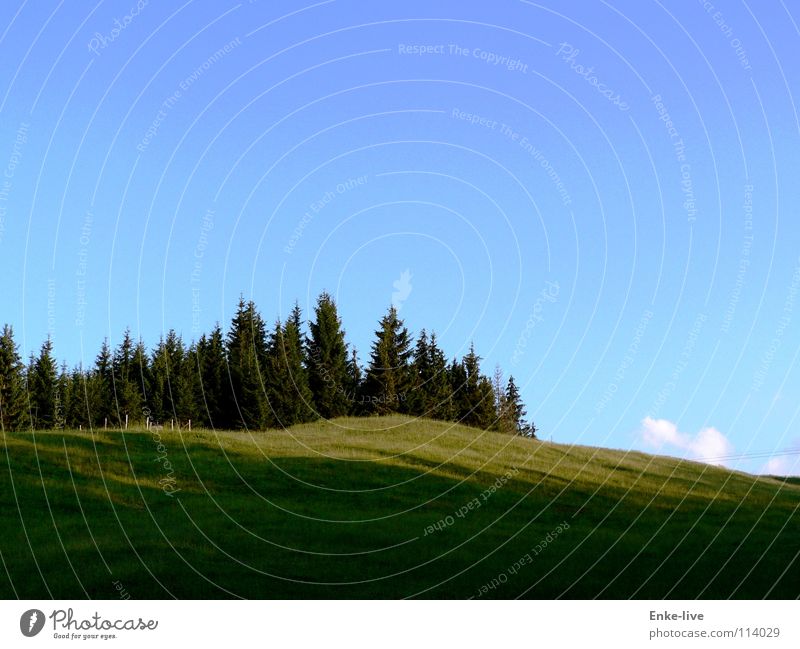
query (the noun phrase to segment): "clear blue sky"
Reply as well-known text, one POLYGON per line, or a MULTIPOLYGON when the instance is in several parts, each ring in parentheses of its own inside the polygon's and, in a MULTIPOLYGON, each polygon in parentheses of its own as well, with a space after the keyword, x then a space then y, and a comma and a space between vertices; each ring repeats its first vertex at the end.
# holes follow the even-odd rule
POLYGON ((752 471, 798 472, 798 455, 772 455, 800 446, 798 419, 800 328, 799 118, 797 114, 799 9, 791 3, 689 2, 313 2, 61 3, 8 1, 0 5, 0 270, 3 282, 0 321, 12 323, 26 355, 51 333, 60 359, 91 362, 104 336, 117 343, 126 325, 151 346, 171 326, 189 340, 219 321, 227 325, 240 293, 256 301, 268 321, 285 314, 296 297, 307 314, 323 288, 337 298, 350 340, 365 357, 377 320, 394 298, 410 329, 434 328, 449 355, 462 354, 473 339, 489 373, 497 362, 516 378, 542 435, 561 441, 701 457, 760 454, 726 463, 752 471))

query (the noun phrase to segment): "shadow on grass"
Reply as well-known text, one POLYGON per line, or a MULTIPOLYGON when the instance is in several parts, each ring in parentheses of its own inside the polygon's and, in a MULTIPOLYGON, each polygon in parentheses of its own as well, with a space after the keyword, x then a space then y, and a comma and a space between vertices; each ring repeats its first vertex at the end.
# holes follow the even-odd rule
MULTIPOLYGON (((673 494, 658 506, 646 506, 653 494, 645 488, 602 487, 586 506, 598 483, 573 483, 556 475, 543 480, 545 467, 531 467, 487 495, 487 489, 501 473, 468 466, 449 466, 454 475, 442 475, 437 462, 414 456, 411 467, 400 461, 350 462, 316 456, 265 458, 244 448, 223 452, 212 441, 169 439, 161 453, 148 433, 91 437, 69 433, 38 436, 9 439, 7 464, 0 472, 0 550, 5 570, 0 572, 0 595, 6 598, 115 598, 119 582, 132 598, 392 598, 409 597, 464 598, 478 595, 482 586, 504 573, 503 583, 484 597, 658 598, 798 596, 796 492, 777 496, 770 507, 723 501, 709 503, 692 497, 679 506, 681 494, 673 494), (507 571, 543 542, 546 548, 512 574, 507 571), (549 542, 553 530, 567 520, 571 527, 549 542), (166 491, 163 482, 169 474, 172 486, 166 491)), ((758 485, 760 501, 775 494, 767 485, 758 485)))

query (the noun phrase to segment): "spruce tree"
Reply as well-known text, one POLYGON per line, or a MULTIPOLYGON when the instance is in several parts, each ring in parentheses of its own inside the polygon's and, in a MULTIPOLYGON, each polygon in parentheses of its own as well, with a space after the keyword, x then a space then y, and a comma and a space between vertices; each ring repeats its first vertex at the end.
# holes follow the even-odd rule
POLYGON ((162 337, 153 352, 150 370, 149 408, 154 421, 163 425, 168 421, 179 420, 184 415, 183 408, 187 400, 192 398, 192 393, 186 394, 186 383, 183 377, 185 370, 184 365, 188 363, 182 338, 171 328, 167 333, 166 338, 162 337))
POLYGON ((296 303, 284 325, 277 321, 270 339, 270 361, 267 379, 269 398, 277 425, 284 427, 313 420, 316 416, 314 409, 313 397, 309 384, 302 328, 302 315, 299 306, 296 303))
POLYGON ((108 426, 113 426, 116 407, 114 402, 113 385, 113 368, 112 355, 108 340, 104 339, 101 349, 96 358, 94 368, 87 385, 87 414, 92 423, 98 427, 108 426))
POLYGON ((54 428, 59 429, 63 429, 68 426, 67 417, 67 406, 70 392, 71 384, 70 374, 66 363, 63 362, 58 376, 54 404, 54 428))
POLYGON ((24 368, 13 335, 12 326, 4 325, 0 341, 0 431, 13 431, 22 429, 26 422, 26 405, 24 368))
POLYGON ((131 367, 131 376, 129 377, 135 388, 135 397, 138 401, 139 407, 139 411, 136 416, 136 420, 141 419, 144 424, 149 414, 148 402, 149 404, 149 387, 151 382, 150 361, 146 346, 140 338, 134 349, 133 357, 131 367))
POLYGON ((454 418, 452 389, 445 355, 438 345, 435 333, 431 333, 427 347, 428 357, 427 364, 429 376, 426 386, 426 392, 428 399, 427 416, 442 420, 450 420, 454 418))
POLYGON ((494 428, 499 431, 508 432, 512 432, 513 428, 509 421, 508 414, 508 409, 506 405, 506 391, 503 382, 503 375, 500 366, 496 365, 494 374, 492 380, 492 385, 494 396, 494 401, 496 416, 496 422, 494 428))
POLYGON ((265 325, 253 302, 246 302, 241 297, 236 311, 227 338, 227 349, 230 385, 230 398, 229 407, 233 408, 229 415, 230 419, 237 428, 256 429, 266 428, 269 422, 269 408, 266 398, 263 371, 266 367, 268 360, 265 325))
POLYGON ((371 412, 377 414, 407 411, 406 402, 412 383, 412 376, 409 360, 412 354, 410 336, 403 322, 398 316, 395 306, 391 306, 385 316, 381 319, 372 348, 371 358, 365 381, 364 393, 371 412))
POLYGON ((522 400, 518 389, 514 381, 513 376, 509 376, 509 380, 505 392, 505 419, 510 432, 529 437, 535 438, 536 429, 534 423, 526 421, 525 417, 527 413, 522 400))
POLYGON ((204 425, 216 428, 224 428, 232 426, 232 422, 227 418, 226 397, 228 390, 228 374, 224 338, 220 327, 217 323, 209 336, 203 335, 197 344, 197 364, 200 377, 200 406, 198 410, 198 418, 204 425))
POLYGON ((467 373, 463 363, 454 358, 447 368, 447 373, 451 396, 450 399, 450 408, 453 420, 461 422, 467 417, 470 411, 470 402, 468 397, 467 380, 467 373))
POLYGON ((52 353, 52 342, 49 336, 43 344, 38 357, 32 360, 29 372, 29 379, 28 383, 31 424, 34 429, 50 429, 54 427, 56 418, 56 403, 58 384, 58 367, 52 353))
POLYGON ((198 422, 198 414, 201 410, 199 406, 201 397, 200 376, 199 370, 196 360, 198 355, 197 344, 192 342, 186 350, 174 381, 170 381, 175 405, 176 420, 180 426, 185 426, 191 421, 196 426, 198 422))
POLYGON ((356 416, 364 414, 365 412, 364 404, 361 402, 364 378, 362 370, 359 362, 357 350, 353 347, 347 365, 347 371, 348 381, 346 387, 346 395, 350 405, 349 414, 356 416))
POLYGON ((89 427, 89 418, 87 413, 86 396, 87 384, 88 377, 78 366, 71 371, 65 401, 65 411, 66 425, 70 428, 89 427))
POLYGON ((129 329, 125 330, 122 341, 113 354, 112 364, 113 387, 115 407, 115 420, 120 427, 127 421, 138 420, 141 414, 141 390, 137 382, 139 372, 135 365, 136 350, 129 329))
POLYGON ((416 341, 411 364, 411 388, 407 400, 407 412, 416 416, 430 417, 431 400, 429 392, 431 375, 429 342, 426 330, 423 327, 416 341))
POLYGON ((464 424, 480 428, 488 429, 494 426, 496 415, 494 405, 494 394, 490 380, 480 373, 480 358, 475 352, 473 343, 465 356, 462 363, 463 369, 466 376, 460 402, 459 420, 464 424))
POLYGON ((319 416, 327 419, 346 415, 350 410, 350 403, 347 397, 347 388, 349 381, 347 370, 347 345, 345 341, 345 335, 335 302, 328 293, 323 292, 318 298, 315 310, 315 319, 309 323, 310 336, 307 342, 306 361, 308 365, 308 373, 309 385, 313 396, 315 408, 319 416))

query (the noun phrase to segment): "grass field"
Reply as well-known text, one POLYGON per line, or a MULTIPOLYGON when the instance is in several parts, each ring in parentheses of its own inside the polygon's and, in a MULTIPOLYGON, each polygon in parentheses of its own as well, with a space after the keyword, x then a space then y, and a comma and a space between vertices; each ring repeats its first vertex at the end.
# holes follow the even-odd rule
POLYGON ((268 432, 62 431, 5 434, 0 478, 0 595, 4 598, 235 598, 516 598, 797 598, 800 594, 800 483, 753 476, 671 458, 533 441, 436 422, 390 417, 339 420, 268 432))

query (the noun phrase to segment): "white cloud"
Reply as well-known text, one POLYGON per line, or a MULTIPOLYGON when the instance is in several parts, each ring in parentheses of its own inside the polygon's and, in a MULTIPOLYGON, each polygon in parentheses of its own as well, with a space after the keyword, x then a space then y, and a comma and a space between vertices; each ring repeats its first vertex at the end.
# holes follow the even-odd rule
POLYGON ((715 428, 711 427, 702 428, 695 436, 679 431, 675 423, 665 419, 655 419, 647 417, 641 421, 641 433, 645 443, 656 450, 668 452, 674 449, 683 451, 683 455, 689 458, 714 464, 725 464, 723 457, 733 455, 734 447, 725 435, 715 428))
POLYGON ((763 475, 784 476, 795 476, 800 475, 800 456, 795 455, 791 456, 778 456, 770 458, 762 467, 758 472, 763 475))

